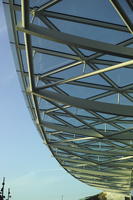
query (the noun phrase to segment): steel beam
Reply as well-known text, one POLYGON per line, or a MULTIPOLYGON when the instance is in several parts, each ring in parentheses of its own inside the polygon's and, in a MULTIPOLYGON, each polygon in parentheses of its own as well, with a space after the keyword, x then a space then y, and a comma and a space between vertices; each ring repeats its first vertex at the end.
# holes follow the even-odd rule
POLYGON ((90 25, 95 26, 101 27, 109 29, 113 29, 114 30, 128 32, 128 29, 124 26, 116 24, 111 23, 98 20, 91 19, 87 18, 83 18, 83 17, 76 16, 60 13, 50 11, 46 11, 45 9, 45 11, 38 13, 39 12, 35 12, 35 14, 37 17, 40 13, 43 17, 44 16, 48 17, 62 20, 75 22, 78 23, 90 25))
POLYGON ((123 21, 126 25, 130 32, 133 33, 133 23, 132 22, 128 17, 126 13, 122 7, 118 0, 109 0, 120 16, 123 21))
MULTIPOLYGON (((35 51, 37 53, 49 55, 57 57, 60 57, 72 60, 76 60, 81 61, 81 57, 80 59, 78 56, 71 54, 57 51, 48 49, 41 48, 36 46, 32 46, 32 51, 35 51)), ((23 44, 19 44, 18 47, 19 48, 24 50, 25 49, 25 45, 23 44)), ((99 62, 101 61, 97 61, 95 62, 99 62)), ((107 62, 106 60, 105 62, 107 62)))
POLYGON ((95 112, 100 112, 109 114, 118 115, 124 116, 133 117, 133 110, 132 106, 131 106, 116 104, 105 103, 101 102, 88 100, 71 96, 68 96, 60 94, 46 90, 42 91, 41 90, 39 91, 33 91, 35 92, 30 91, 28 92, 32 92, 35 95, 40 96, 42 98, 57 102, 62 103, 66 105, 70 105, 75 107, 87 110, 91 110, 95 112))
POLYGON ((81 48, 93 51, 104 53, 117 56, 129 58, 133 58, 133 50, 130 48, 125 47, 121 47, 111 44, 103 42, 93 40, 65 33, 53 30, 50 30, 41 26, 36 25, 34 24, 30 24, 28 29, 21 26, 17 26, 16 29, 19 31, 25 32, 25 33, 39 37, 49 40, 72 46, 77 48, 81 48))
MULTIPOLYGON (((114 91, 114 90, 115 89, 110 86, 103 85, 99 84, 92 83, 80 81, 74 81, 66 83, 67 84, 79 86, 84 87, 90 88, 94 88, 103 90, 114 91)), ((48 76, 44 78, 46 79, 45 80, 47 80, 55 82, 63 81, 65 79, 56 77, 48 76)), ((44 86, 40 87, 37 88, 40 89, 38 88, 42 89, 46 86, 42 87, 44 86)), ((42 81, 44 82, 44 79, 42 77, 41 80, 42 81)))
POLYGON ((78 127, 74 127, 66 126, 58 124, 47 122, 42 122, 42 126, 43 125, 48 128, 58 130, 56 131, 61 131, 69 133, 78 135, 82 136, 82 135, 90 137, 98 138, 102 138, 104 137, 93 130, 85 128, 83 129, 78 127))
POLYGON ((40 12, 45 10, 46 9, 47 9, 52 6, 55 5, 55 4, 60 2, 61 1, 63 0, 49 0, 49 1, 42 5, 38 8, 37 7, 36 12, 40 12))
MULTIPOLYGON (((114 70, 128 66, 132 65, 133 64, 133 60, 129 60, 131 61, 124 62, 116 65, 101 69, 99 69, 95 71, 84 74, 77 76, 66 79, 59 82, 53 83, 45 86, 44 88, 48 88, 54 86, 54 85, 58 85, 65 84, 69 82, 74 81, 85 78, 100 74, 102 75, 100 76, 104 76, 101 74, 103 73, 114 70)), ((112 82, 113 84, 113 81, 112 82)))

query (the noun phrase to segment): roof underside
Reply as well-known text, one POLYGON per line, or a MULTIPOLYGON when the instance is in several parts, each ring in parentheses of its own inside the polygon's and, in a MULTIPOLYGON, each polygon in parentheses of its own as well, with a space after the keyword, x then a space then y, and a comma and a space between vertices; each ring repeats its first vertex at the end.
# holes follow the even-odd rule
POLYGON ((133 40, 132 36, 133 28, 133 4, 131 0, 92 0, 88 1, 74 0, 40 0, 36 1, 32 0, 6 0, 4 2, 10 36, 10 40, 14 54, 18 74, 20 74, 21 84, 26 96, 26 100, 34 121, 39 131, 42 138, 60 164, 72 175, 87 184, 105 190, 128 194, 132 187, 133 147, 133 51, 133 40))

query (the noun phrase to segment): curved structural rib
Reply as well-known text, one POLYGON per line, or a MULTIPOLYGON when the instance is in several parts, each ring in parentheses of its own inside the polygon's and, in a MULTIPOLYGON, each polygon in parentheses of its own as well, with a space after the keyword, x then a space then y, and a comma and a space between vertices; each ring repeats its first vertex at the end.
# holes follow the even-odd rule
POLYGON ((42 1, 24 0, 18 1, 6 0, 4 4, 7 17, 11 44, 12 44, 17 70, 21 80, 21 84, 25 92, 26 100, 34 121, 42 138, 49 147, 54 156, 59 162, 68 172, 81 181, 89 185, 97 187, 103 190, 112 191, 120 193, 129 194, 132 188, 133 144, 133 81, 132 77, 133 71, 133 44, 132 32, 133 28, 131 18, 132 14, 132 7, 127 0, 123 6, 123 1, 113 0, 102 1, 96 0, 83 2, 78 0, 69 1, 61 0, 46 0, 42 1))

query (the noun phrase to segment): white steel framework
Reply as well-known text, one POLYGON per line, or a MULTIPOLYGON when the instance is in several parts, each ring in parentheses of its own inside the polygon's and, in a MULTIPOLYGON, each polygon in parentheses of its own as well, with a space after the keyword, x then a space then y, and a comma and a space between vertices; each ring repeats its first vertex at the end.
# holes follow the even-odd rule
POLYGON ((44 142, 49 148, 54 156, 62 166, 67 171, 76 178, 89 185, 108 191, 112 191, 120 193, 129 194, 132 189, 133 147, 133 47, 133 40, 132 36, 133 28, 133 5, 132 0, 92 0, 88 1, 74 0, 42 0, 38 1, 28 0, 5 0, 4 2, 11 43, 13 50, 18 74, 20 75, 21 83, 29 109, 32 114, 33 119, 44 142))

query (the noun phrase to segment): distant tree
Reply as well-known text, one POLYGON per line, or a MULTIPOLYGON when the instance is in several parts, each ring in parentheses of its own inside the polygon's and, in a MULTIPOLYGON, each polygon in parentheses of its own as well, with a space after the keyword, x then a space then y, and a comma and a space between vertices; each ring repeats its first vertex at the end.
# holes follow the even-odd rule
MULTIPOLYGON (((4 194, 5 181, 5 177, 3 178, 2 187, 0 191, 0 200, 4 200, 5 197, 4 194)), ((5 200, 9 200, 11 197, 10 192, 10 188, 8 188, 8 192, 7 199, 5 200)))

